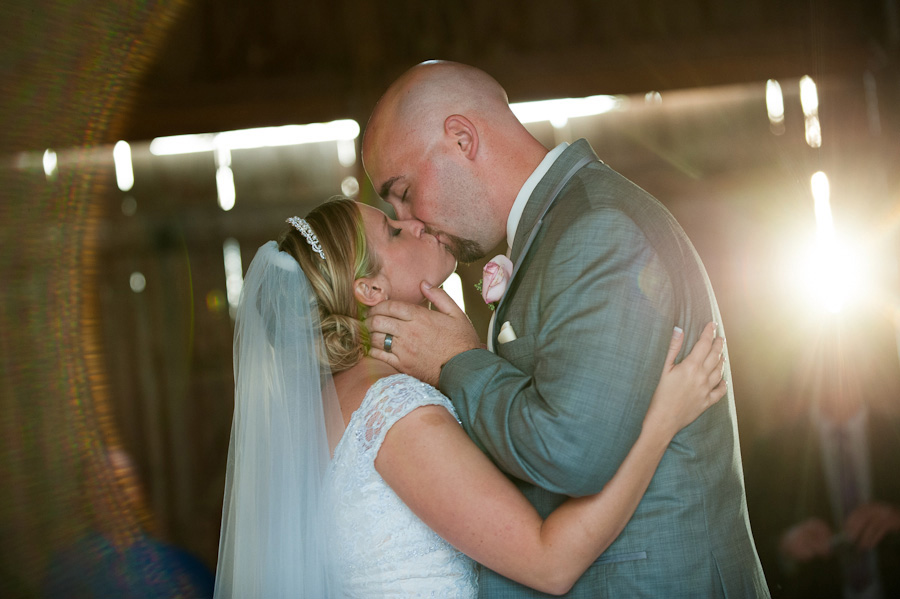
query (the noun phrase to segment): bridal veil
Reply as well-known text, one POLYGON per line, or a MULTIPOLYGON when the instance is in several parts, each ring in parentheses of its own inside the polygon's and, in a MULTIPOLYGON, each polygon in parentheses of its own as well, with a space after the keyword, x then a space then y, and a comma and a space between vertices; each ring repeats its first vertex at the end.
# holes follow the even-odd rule
POLYGON ((332 450, 343 431, 343 420, 323 350, 316 299, 309 283, 296 260, 271 241, 260 247, 248 269, 235 322, 234 349, 235 396, 233 424, 228 454, 222 522, 215 588, 215 599, 290 597, 316 599, 337 596, 337 578, 329 548, 329 500, 324 494, 324 478, 332 450))

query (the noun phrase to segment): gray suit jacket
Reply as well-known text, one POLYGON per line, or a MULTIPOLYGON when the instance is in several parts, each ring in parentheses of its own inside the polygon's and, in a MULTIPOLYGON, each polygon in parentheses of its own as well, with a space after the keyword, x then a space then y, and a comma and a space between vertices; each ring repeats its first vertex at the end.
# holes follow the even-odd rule
MULTIPOLYGON (((714 295, 702 262, 681 227, 656 199, 597 160, 582 168, 564 187, 551 208, 498 310, 495 331, 508 320, 519 338, 496 347, 497 354, 475 349, 455 357, 443 367, 439 387, 451 398, 469 435, 514 481, 545 518, 565 497, 597 493, 612 476, 636 439, 660 375, 674 325, 686 330, 685 355, 710 319, 722 323, 714 295)), ((768 592, 749 528, 733 396, 729 395, 674 438, 635 514, 621 535, 575 586, 570 597, 768 597, 768 592)), ((584 139, 567 148, 533 192, 517 231, 511 258, 515 263, 549 193, 577 160, 594 153, 584 139)), ((483 568, 480 593, 485 597, 544 597, 483 568)))

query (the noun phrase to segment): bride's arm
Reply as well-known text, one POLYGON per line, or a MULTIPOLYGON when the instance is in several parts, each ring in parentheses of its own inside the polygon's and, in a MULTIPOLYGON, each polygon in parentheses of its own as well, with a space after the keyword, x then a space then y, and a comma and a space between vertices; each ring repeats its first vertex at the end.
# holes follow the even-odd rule
POLYGON ((634 512, 673 436, 725 393, 725 383, 721 380, 723 339, 715 337, 715 326, 710 324, 689 355, 679 365, 673 365, 683 338, 675 333, 660 381, 642 426, 641 434, 614 476, 597 495, 567 500, 544 521, 521 493, 471 441, 452 416, 441 406, 420 407, 396 423, 389 431, 375 461, 376 469, 403 501, 434 531, 472 558, 504 576, 541 591, 562 595, 617 537, 634 512))

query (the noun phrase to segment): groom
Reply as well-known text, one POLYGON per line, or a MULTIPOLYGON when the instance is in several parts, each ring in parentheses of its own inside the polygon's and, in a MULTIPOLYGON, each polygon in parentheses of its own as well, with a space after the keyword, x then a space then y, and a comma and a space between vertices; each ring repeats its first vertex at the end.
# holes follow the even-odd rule
MULTIPOLYGON (((612 476, 638 435, 662 367, 673 325, 686 330, 686 352, 709 320, 722 321, 703 265, 681 227, 657 200, 600 162, 585 139, 548 151, 515 119, 501 85, 481 70, 452 62, 427 62, 408 71, 389 88, 376 107, 367 126, 362 149, 365 167, 378 193, 393 206, 399 219, 418 219, 464 263, 478 259, 505 238, 517 269, 496 313, 487 351, 465 316, 440 289, 422 289, 437 310, 388 301, 371 310, 372 355, 441 389, 452 401, 468 434, 518 485, 544 517, 567 497, 598 493, 612 476), (517 338, 498 342, 499 324, 508 322, 517 338)), ((675 437, 637 511, 620 536, 574 587, 569 597, 755 597, 769 596, 749 528, 732 392, 675 437)), ((481 574, 482 597, 543 596, 484 569, 481 574)))

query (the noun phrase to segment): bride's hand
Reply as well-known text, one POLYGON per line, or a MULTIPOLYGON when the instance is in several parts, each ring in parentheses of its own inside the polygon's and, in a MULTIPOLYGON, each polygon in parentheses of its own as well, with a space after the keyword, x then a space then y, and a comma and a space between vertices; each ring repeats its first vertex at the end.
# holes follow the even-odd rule
POLYGON ((675 328, 661 376, 644 423, 658 426, 672 436, 699 417, 705 410, 724 396, 727 391, 727 381, 723 379, 725 357, 724 352, 724 338, 716 336, 716 323, 709 323, 689 354, 679 363, 675 365, 675 359, 682 346, 684 335, 680 329, 675 328))

